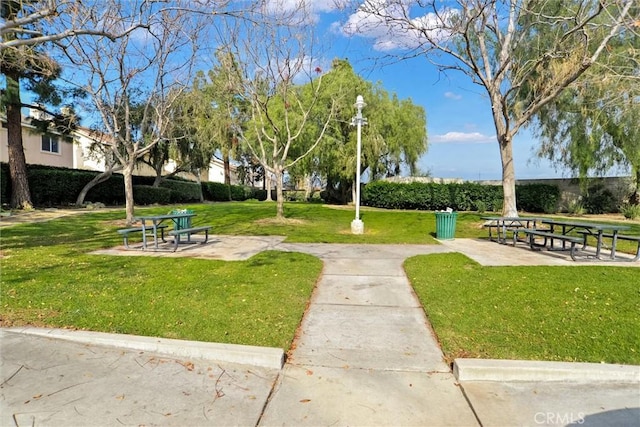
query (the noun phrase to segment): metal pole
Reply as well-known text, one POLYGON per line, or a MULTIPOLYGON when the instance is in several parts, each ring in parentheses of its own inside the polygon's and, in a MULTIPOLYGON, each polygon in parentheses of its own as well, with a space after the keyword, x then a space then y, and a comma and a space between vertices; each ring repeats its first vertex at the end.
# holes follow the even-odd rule
MULTIPOLYGON (((357 119, 357 151, 356 174, 356 210, 355 219, 358 220, 360 219, 360 190, 361 168, 361 140, 362 118, 362 103, 357 102, 357 107, 358 107, 356 119, 357 119)), ((358 101, 362 101, 362 97, 358 95, 358 101)))
POLYGON ((360 188, 361 166, 361 137, 362 125, 367 122, 362 115, 362 109, 365 105, 362 95, 358 95, 356 102, 357 113, 351 122, 357 126, 357 151, 356 174, 356 209, 355 218, 351 224, 352 234, 362 234, 364 231, 364 225, 360 218, 360 188))

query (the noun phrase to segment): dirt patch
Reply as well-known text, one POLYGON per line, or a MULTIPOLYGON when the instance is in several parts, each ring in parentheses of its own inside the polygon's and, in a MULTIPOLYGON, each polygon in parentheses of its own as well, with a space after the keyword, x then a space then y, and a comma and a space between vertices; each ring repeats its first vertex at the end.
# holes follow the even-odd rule
POLYGON ((274 218, 266 218, 264 219, 256 220, 255 223, 259 225, 300 225, 305 224, 308 222, 303 220, 297 219, 292 219, 286 218, 282 219, 274 218))
POLYGON ((42 222, 67 216, 93 212, 97 210, 84 208, 74 209, 68 209, 48 208, 46 209, 39 209, 28 211, 19 211, 3 212, 0 216, 0 227, 5 227, 27 223, 42 222))

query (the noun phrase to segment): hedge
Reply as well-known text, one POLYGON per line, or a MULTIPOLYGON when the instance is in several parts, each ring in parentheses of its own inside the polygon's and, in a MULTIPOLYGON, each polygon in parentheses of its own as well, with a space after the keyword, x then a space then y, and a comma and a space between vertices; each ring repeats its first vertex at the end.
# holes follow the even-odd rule
MULTIPOLYGON (((200 201, 200 187, 205 200, 216 201, 228 201, 230 193, 232 200, 240 201, 256 197, 251 188, 237 185, 228 186, 220 183, 204 182, 201 186, 197 183, 177 178, 163 180, 159 188, 152 187, 155 177, 133 176, 134 200, 137 204, 154 204, 187 203, 200 201)), ((84 186, 100 173, 99 172, 38 165, 27 165, 28 180, 33 204, 38 207, 71 205, 75 203, 78 195, 84 186)), ((114 173, 109 179, 95 186, 90 190, 85 198, 86 202, 100 202, 106 205, 121 205, 125 203, 124 184, 124 177, 120 174, 114 173)), ((0 163, 0 197, 3 204, 8 204, 11 190, 8 163, 0 163)))
MULTIPOLYGON (((394 183, 383 181, 375 181, 365 185, 362 194, 362 205, 392 209, 429 210, 442 210, 448 208, 458 211, 483 210, 500 210, 503 202, 503 191, 501 186, 485 185, 470 182, 445 184, 431 183, 394 183)), ((530 212, 541 212, 552 213, 557 211, 560 191, 556 185, 540 184, 516 185, 516 203, 520 209, 530 212)))

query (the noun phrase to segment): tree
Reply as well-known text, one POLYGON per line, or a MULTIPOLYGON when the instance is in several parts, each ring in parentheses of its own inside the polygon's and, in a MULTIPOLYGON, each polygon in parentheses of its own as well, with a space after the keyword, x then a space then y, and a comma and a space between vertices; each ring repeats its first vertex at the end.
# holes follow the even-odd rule
POLYGON ((90 35, 106 37, 114 39, 139 27, 143 24, 135 20, 128 19, 124 21, 130 23, 123 33, 113 33, 103 22, 100 18, 104 15, 109 14, 109 8, 106 2, 82 2, 75 0, 3 0, 0 5, 3 20, 0 24, 0 51, 11 50, 24 53, 24 47, 40 45, 48 43, 60 43, 67 39, 83 35, 90 35))
MULTIPOLYGON (((22 118, 21 109, 25 107, 35 110, 39 110, 43 113, 41 118, 32 122, 43 132, 59 132, 66 135, 77 125, 74 116, 69 109, 69 114, 56 113, 48 110, 46 104, 57 106, 62 103, 61 90, 54 83, 61 73, 59 64, 45 53, 42 46, 30 43, 34 37, 30 28, 21 27, 22 31, 6 32, 2 36, 7 38, 2 43, 16 43, 14 48, 0 50, 0 71, 4 76, 6 86, 0 93, 2 109, 7 119, 8 149, 8 159, 12 190, 10 204, 12 208, 29 209, 33 208, 28 182, 27 171, 22 138, 22 118), (21 92, 24 89, 36 95, 33 103, 23 103, 21 92), (17 43, 25 40, 24 44, 17 43)), ((3 28, 15 22, 31 10, 33 2, 7 1, 0 9, 3 20, 3 28)))
POLYGON ((69 81, 84 82, 80 85, 90 98, 92 110, 101 118, 102 123, 100 127, 107 136, 103 141, 120 167, 124 176, 127 222, 132 223, 134 216, 134 204, 132 178, 135 167, 139 159, 147 155, 157 145, 175 137, 171 135, 172 126, 171 111, 185 88, 196 54, 198 40, 204 25, 201 16, 180 7, 161 9, 153 2, 142 1, 137 4, 129 3, 113 4, 108 21, 102 24, 113 33, 120 33, 132 8, 138 11, 140 20, 149 23, 148 28, 140 28, 107 44, 99 38, 72 40, 65 50, 68 58, 77 74, 68 76, 69 81))
POLYGON ((630 168, 634 184, 634 192, 629 197, 631 204, 640 204, 640 129, 637 125, 640 121, 640 86, 637 81, 640 70, 639 34, 631 28, 614 39, 611 47, 603 54, 598 62, 586 72, 581 81, 571 86, 552 102, 540 109, 536 115, 535 128, 542 142, 538 154, 574 171, 586 184, 586 178, 593 173, 602 174, 615 165, 624 165, 630 168))
POLYGON ((440 6, 438 1, 366 0, 358 9, 355 19, 347 24, 346 31, 363 34, 375 31, 379 34, 386 28, 389 37, 377 45, 378 49, 388 51, 390 56, 403 58, 423 56, 444 72, 457 71, 464 73, 476 84, 483 88, 489 100, 501 156, 504 197, 503 216, 517 216, 515 189, 515 170, 513 162, 513 138, 521 128, 528 124, 539 109, 550 102, 594 64, 613 39, 630 20, 637 19, 630 16, 632 1, 603 0, 573 0, 561 2, 540 2, 525 0, 459 0, 456 7, 440 6), (520 91, 526 91, 526 96, 521 96, 520 91))
MULTIPOLYGON (((241 96, 243 89, 237 62, 231 53, 218 49, 215 54, 215 63, 213 68, 206 73, 199 71, 195 77, 192 90, 188 93, 189 103, 188 114, 183 116, 185 121, 194 131, 193 138, 211 153, 209 161, 216 152, 221 155, 224 167, 224 183, 230 186, 231 182, 231 159, 240 153, 239 144, 238 130, 246 128, 247 114, 247 103, 241 96)), ((228 197, 231 201, 231 191, 228 197)))
POLYGON ((5 77, 6 88, 2 92, 2 106, 7 118, 9 166, 12 185, 11 207, 22 209, 30 209, 32 205, 27 176, 26 162, 22 140, 21 107, 43 110, 47 119, 36 123, 42 132, 54 129, 64 135, 69 133, 77 125, 74 114, 63 114, 47 111, 45 105, 57 106, 61 104, 63 96, 60 89, 54 85, 54 80, 60 76, 61 68, 44 50, 51 44, 59 45, 69 38, 81 35, 100 35, 114 39, 140 26, 136 20, 124 19, 129 25, 118 32, 108 31, 100 23, 109 21, 103 18, 110 10, 104 2, 80 2, 73 0, 3 0, 0 4, 0 71, 5 77), (36 103, 24 104, 20 95, 23 89, 36 94, 36 103))
POLYGON ((276 182, 277 220, 284 220, 284 173, 306 157, 321 142, 334 114, 333 102, 318 116, 314 107, 318 100, 324 76, 320 67, 310 65, 314 62, 312 26, 306 24, 308 19, 302 4, 300 9, 274 14, 265 8, 260 11, 257 20, 261 22, 271 21, 269 25, 248 25, 241 29, 242 40, 236 39, 235 43, 228 46, 230 55, 236 59, 237 65, 235 72, 243 86, 241 95, 247 104, 251 119, 245 131, 240 125, 235 127, 241 141, 264 168, 266 178, 273 174, 276 182), (304 132, 311 123, 320 124, 317 132, 310 137, 304 132), (299 82, 308 80, 309 84, 303 86, 299 82))
MULTIPOLYGON (((368 120, 368 125, 363 128, 361 174, 368 170, 371 180, 399 174, 403 165, 413 171, 418 159, 427 149, 425 112, 423 108, 413 104, 410 99, 400 101, 395 94, 389 94, 380 85, 368 82, 356 74, 347 60, 334 60, 331 72, 326 75, 322 95, 327 102, 338 93, 344 94, 336 100, 336 115, 327 132, 322 148, 314 153, 314 162, 306 162, 309 168, 306 173, 317 172, 326 179, 326 187, 330 200, 346 204, 355 188, 354 182, 356 171, 356 136, 351 121, 355 113, 354 103, 358 94, 362 95, 367 105, 363 113, 368 120)), ((321 101, 316 108, 326 108, 321 101)))

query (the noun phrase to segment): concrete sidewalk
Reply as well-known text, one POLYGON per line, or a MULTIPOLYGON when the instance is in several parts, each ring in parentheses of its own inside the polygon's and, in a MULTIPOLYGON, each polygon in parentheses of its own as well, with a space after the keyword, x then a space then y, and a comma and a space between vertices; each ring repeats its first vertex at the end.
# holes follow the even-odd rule
MULTIPOLYGON (((494 243, 462 245, 461 238, 441 245, 376 245, 284 244, 280 238, 240 238, 235 240, 216 235, 210 245, 196 245, 175 254, 149 252, 154 256, 192 256, 221 259, 244 259, 261 250, 270 249, 310 253, 324 260, 324 270, 303 319, 287 363, 282 365, 282 350, 80 332, 30 329, 0 330, 1 357, 0 426, 131 425, 315 425, 499 426, 508 425, 640 425, 640 367, 529 362, 457 360, 455 376, 445 362, 428 322, 402 268, 403 261, 412 255, 469 250, 468 256, 479 261, 490 250, 515 249, 494 243)), ((138 251, 123 251, 116 249, 100 253, 148 255, 138 251)))
POLYGON ((323 274, 303 320, 291 359, 287 363, 262 418, 262 425, 316 426, 321 425, 438 425, 443 426, 478 425, 477 421, 455 380, 431 331, 420 304, 414 294, 402 267, 403 260, 412 255, 447 251, 441 246, 320 245, 283 245, 279 249, 310 253, 320 257, 325 263, 323 274))

